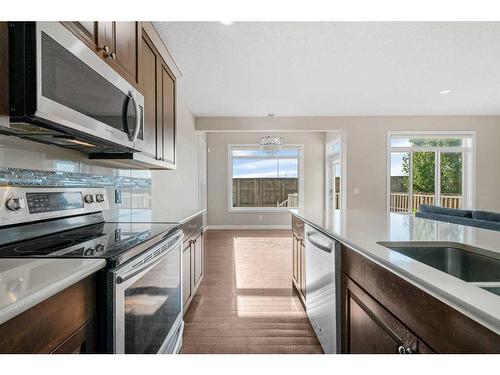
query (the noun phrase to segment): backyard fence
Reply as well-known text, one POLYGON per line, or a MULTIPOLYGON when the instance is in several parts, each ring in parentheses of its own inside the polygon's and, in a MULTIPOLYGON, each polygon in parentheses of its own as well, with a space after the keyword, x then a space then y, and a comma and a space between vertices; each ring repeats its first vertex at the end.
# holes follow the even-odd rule
POLYGON ((298 178, 233 178, 233 207, 298 207, 298 178))

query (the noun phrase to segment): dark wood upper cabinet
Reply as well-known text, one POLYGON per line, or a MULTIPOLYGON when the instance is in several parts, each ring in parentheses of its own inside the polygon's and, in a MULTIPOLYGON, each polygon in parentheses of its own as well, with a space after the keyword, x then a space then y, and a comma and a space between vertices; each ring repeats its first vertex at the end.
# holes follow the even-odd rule
POLYGON ((162 61, 161 70, 161 120, 163 136, 162 137, 163 160, 171 164, 175 164, 176 124, 175 101, 175 79, 166 64, 162 61))
POLYGON ((140 35, 140 22, 113 22, 112 31, 113 38, 112 49, 109 55, 108 59, 111 58, 111 65, 123 76, 132 83, 137 84, 139 81, 138 73, 139 57, 140 48, 139 48, 141 36, 140 35))
POLYGON ((141 22, 89 21, 62 22, 63 24, 81 40, 92 49, 122 76, 132 84, 137 87, 139 80, 139 62, 141 34, 141 22))
POLYGON ((175 77, 171 71, 154 43, 145 30, 142 30, 142 38, 140 74, 140 82, 139 87, 144 96, 145 126, 145 140, 148 150, 147 154, 160 161, 164 162, 165 168, 175 168, 176 126, 176 82, 175 77))
POLYGON ((161 141, 158 145, 157 138, 157 120, 158 116, 157 105, 157 83, 158 61, 157 57, 158 53, 150 40, 144 32, 142 38, 142 48, 140 76, 140 89, 144 96, 144 141, 147 149, 146 153, 154 158, 158 158, 161 150, 161 141))
POLYGON ((99 52, 98 39, 98 23, 94 21, 74 21, 72 22, 62 22, 62 24, 72 32, 83 42, 91 49, 95 52, 99 52))

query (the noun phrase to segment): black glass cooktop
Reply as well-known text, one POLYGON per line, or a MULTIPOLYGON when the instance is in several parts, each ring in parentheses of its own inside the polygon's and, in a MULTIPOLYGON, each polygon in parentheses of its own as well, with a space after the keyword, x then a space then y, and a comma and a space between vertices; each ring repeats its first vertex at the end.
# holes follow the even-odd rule
POLYGON ((110 266, 114 267, 137 255, 162 239, 167 237, 181 227, 177 224, 143 223, 130 223, 124 222, 118 223, 102 222, 94 224, 26 240, 22 240, 0 247, 0 258, 38 257, 43 258, 105 258, 110 266))

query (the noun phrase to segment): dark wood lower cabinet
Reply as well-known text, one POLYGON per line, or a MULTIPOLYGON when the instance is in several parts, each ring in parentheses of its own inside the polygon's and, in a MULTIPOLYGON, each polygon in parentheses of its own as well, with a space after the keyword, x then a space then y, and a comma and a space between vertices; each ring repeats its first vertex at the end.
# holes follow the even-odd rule
POLYGON ((204 276, 204 246, 203 223, 203 215, 201 214, 182 224, 182 229, 184 234, 183 251, 182 264, 183 272, 182 276, 183 294, 183 302, 184 314, 185 314, 204 276))
POLYGON ((482 325, 376 263, 356 251, 343 246, 342 251, 342 353, 500 353, 500 336, 482 325))
POLYGON ((96 335, 96 326, 97 296, 96 274, 82 280, 24 312, 0 325, 0 353, 31 353, 35 354, 52 353, 93 353, 97 352, 96 335))
POLYGON ((344 298, 345 318, 344 330, 345 334, 345 340, 344 347, 346 352, 356 354, 367 354, 374 353, 397 354, 431 353, 433 351, 422 342, 405 326, 389 312, 352 281, 352 280, 345 276, 343 282, 345 286, 344 298))
POLYGON ((54 354, 77 354, 94 353, 96 352, 95 348, 96 348, 95 322, 91 321, 87 322, 70 336, 62 343, 55 349, 50 353, 54 354))

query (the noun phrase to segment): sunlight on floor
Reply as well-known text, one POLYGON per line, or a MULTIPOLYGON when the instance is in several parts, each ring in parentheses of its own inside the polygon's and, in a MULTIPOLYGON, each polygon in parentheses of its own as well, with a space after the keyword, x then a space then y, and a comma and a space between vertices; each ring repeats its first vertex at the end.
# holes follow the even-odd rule
POLYGON ((234 246, 235 278, 237 289, 291 289, 291 271, 292 267, 291 248, 291 238, 283 237, 234 237, 234 246))

